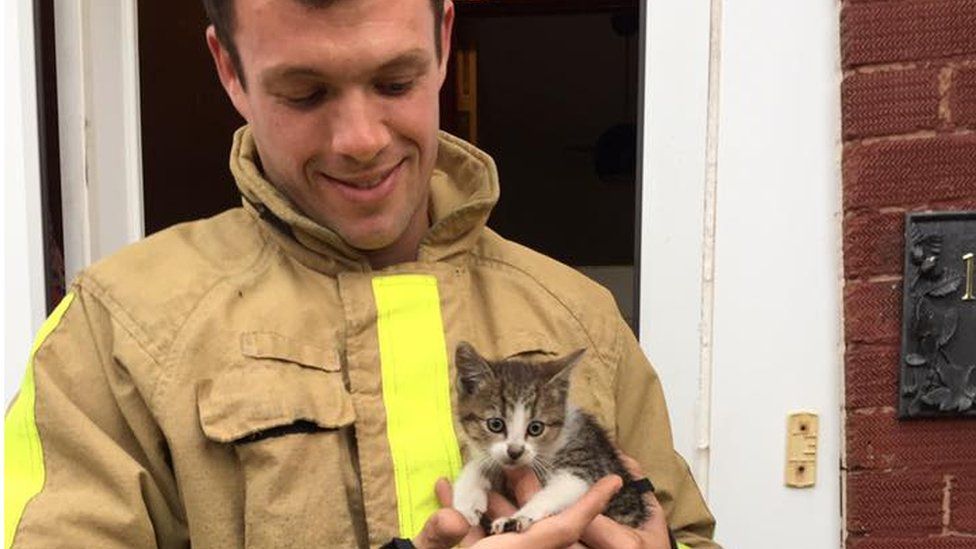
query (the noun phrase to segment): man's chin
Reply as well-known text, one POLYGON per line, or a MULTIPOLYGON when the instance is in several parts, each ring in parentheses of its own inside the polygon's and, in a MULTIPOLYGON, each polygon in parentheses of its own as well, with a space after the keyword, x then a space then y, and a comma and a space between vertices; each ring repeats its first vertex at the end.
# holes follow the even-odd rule
POLYGON ((397 238, 386 235, 373 234, 363 235, 348 235, 340 233, 340 237, 350 246, 355 249, 366 254, 376 253, 392 247, 397 238))

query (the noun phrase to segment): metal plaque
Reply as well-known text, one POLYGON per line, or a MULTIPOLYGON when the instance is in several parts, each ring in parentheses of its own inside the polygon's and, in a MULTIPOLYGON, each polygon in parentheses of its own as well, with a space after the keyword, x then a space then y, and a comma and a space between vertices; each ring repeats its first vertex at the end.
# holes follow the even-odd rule
POLYGON ((974 284, 976 264, 976 211, 943 213, 907 214, 903 300, 901 369, 899 396, 899 418, 976 416, 976 300, 974 284))

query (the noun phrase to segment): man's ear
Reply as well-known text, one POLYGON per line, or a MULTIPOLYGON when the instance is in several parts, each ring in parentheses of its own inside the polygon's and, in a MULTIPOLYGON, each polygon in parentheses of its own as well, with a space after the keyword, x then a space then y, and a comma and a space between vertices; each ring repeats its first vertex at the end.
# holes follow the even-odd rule
POLYGON ((214 62, 221 83, 237 111, 250 124, 250 112, 245 89, 228 50, 222 45, 217 35, 214 26, 210 25, 206 30, 206 41, 214 62))
POLYGON ((556 384, 562 382, 568 382, 570 376, 574 368, 585 353, 587 348, 581 348, 564 357, 555 360, 546 364, 545 366, 547 373, 551 376, 547 384, 556 384))
POLYGON ((449 59, 451 51, 451 38, 453 30, 455 11, 454 5, 452 0, 445 0, 443 8, 444 10, 441 23, 441 28, 436 31, 440 33, 441 41, 441 45, 439 73, 440 86, 443 86, 446 76, 449 59))
POLYGON ((488 362, 469 343, 462 341, 457 345, 455 356, 455 364, 458 390, 463 394, 469 395, 474 393, 483 382, 495 376, 488 362))

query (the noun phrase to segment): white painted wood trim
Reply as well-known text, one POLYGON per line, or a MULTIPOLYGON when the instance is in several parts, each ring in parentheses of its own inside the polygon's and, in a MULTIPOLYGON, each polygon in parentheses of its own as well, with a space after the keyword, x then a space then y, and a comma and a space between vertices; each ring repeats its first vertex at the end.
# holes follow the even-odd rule
POLYGON ((717 536, 727 547, 775 548, 788 539, 791 549, 841 548, 840 470, 842 385, 841 232, 839 16, 834 2, 783 2, 779 0, 743 0, 722 3, 718 136, 711 415, 713 419, 709 471, 709 502, 718 520, 717 536), (801 410, 815 411, 820 417, 816 486, 804 490, 784 486, 787 414, 801 410))
POLYGON ((839 38, 837 6, 832 3, 783 3, 775 0, 647 1, 641 269, 641 342, 660 374, 668 397, 676 448, 688 459, 718 521, 717 540, 729 547, 773 548, 788 538, 793 549, 841 547, 840 460, 842 449, 841 179, 840 174, 839 38), (820 435, 817 486, 803 491, 784 487, 787 413, 808 408, 820 414, 820 435))
POLYGON ((642 179, 642 218, 640 286, 640 338, 642 345, 661 377, 670 410, 676 450, 690 463, 700 483, 707 472, 708 439, 698 434, 709 404, 701 400, 702 291, 703 231, 705 198, 710 39, 710 0, 648 0, 646 4, 644 129, 642 179))
POLYGON ((4 364, 4 402, 8 404, 17 391, 24 373, 33 336, 43 322, 46 312, 38 125, 33 7, 29 0, 0 1, 0 56, 5 82, 0 91, 3 117, 0 121, 0 152, 5 172, 3 183, 3 221, 0 227, 4 267, 0 277, 0 284, 3 288, 3 316, 0 320, 0 330, 3 334, 4 364))
POLYGON ((144 235, 142 184, 137 8, 134 0, 115 2, 90 2, 83 0, 59 0, 55 5, 55 13, 59 117, 66 274, 69 283, 81 269, 144 235))

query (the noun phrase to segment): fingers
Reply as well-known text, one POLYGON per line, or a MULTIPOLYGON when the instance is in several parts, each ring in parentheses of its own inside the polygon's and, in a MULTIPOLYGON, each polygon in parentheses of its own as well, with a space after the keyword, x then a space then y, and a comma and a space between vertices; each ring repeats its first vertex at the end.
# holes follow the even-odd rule
MULTIPOLYGON (((647 492, 643 494, 643 498, 651 511, 651 520, 644 524, 645 529, 649 527, 656 529, 658 527, 653 524, 656 517, 660 517, 660 522, 664 523, 663 514, 663 509, 653 492, 647 492)), ((645 476, 638 461, 623 453, 618 450, 618 455, 622 463, 629 473, 636 479, 644 478, 645 476)))
POLYGON ((522 534, 526 540, 533 543, 532 547, 564 547, 577 541, 583 531, 590 522, 605 509, 608 503, 622 486, 622 479, 614 474, 600 480, 573 505, 561 513, 550 518, 539 522, 522 534))
POLYGON ((453 491, 450 482, 444 478, 439 478, 435 484, 435 494, 439 503, 443 507, 453 507, 453 491))
POLYGON ((639 462, 629 456, 618 451, 618 455, 622 463, 627 471, 636 478, 642 478, 644 474, 641 469, 639 462))
POLYGON ((487 512, 490 517, 495 518, 511 516, 519 509, 514 505, 505 497, 493 491, 488 493, 488 507, 487 512))
POLYGON ((608 549, 628 547, 634 547, 639 538, 635 530, 620 524, 606 516, 600 515, 595 517, 585 529, 580 538, 588 547, 595 549, 608 549))
MULTIPOLYGON (((667 528, 664 511, 653 492, 649 491, 642 495, 650 510, 650 518, 637 530, 621 524, 603 515, 596 517, 587 527, 581 535, 581 540, 588 546, 595 549, 606 549, 649 546, 656 547, 668 547, 667 528)), ((626 470, 636 479, 644 478, 644 474, 638 461, 618 451, 618 455, 626 470)))
POLYGON ((434 513, 427 521, 422 530, 411 542, 419 549, 449 549, 457 545, 468 532, 470 527, 466 519, 456 510, 448 508, 443 508, 434 513))
POLYGON ((622 486, 622 479, 615 475, 608 475, 597 482, 576 503, 560 514, 565 520, 579 526, 577 537, 590 522, 606 508, 609 502, 622 486))
POLYGON ((539 480, 532 470, 526 467, 519 468, 505 471, 508 484, 515 496, 517 505, 522 506, 537 492, 542 488, 539 480))
POLYGON ((448 549, 454 547, 468 534, 471 529, 466 519, 458 512, 450 507, 453 503, 453 493, 451 485, 446 479, 442 478, 435 482, 435 494, 442 508, 429 518, 422 530, 411 542, 419 549, 448 549))
POLYGON ((652 517, 658 516, 663 518, 664 514, 664 511, 658 500, 653 492, 647 492, 643 494, 643 497, 648 506, 651 510, 652 517))

